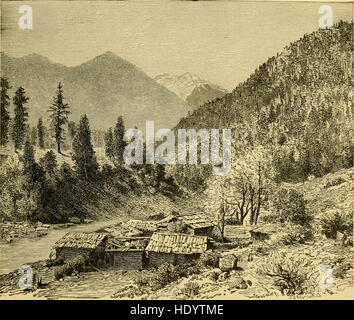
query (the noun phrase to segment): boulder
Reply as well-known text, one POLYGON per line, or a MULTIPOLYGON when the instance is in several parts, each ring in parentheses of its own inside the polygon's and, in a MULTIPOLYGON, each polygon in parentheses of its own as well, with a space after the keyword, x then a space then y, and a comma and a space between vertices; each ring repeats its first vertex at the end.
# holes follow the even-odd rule
POLYGON ((237 265, 237 257, 233 254, 228 254, 221 257, 220 256, 219 263, 219 267, 221 271, 230 271, 236 269, 237 265))
POLYGON ((222 272, 220 275, 219 273, 218 280, 219 281, 221 282, 226 280, 229 276, 230 275, 226 272, 222 272))
POLYGON ((231 281, 229 285, 229 289, 247 289, 248 287, 248 286, 245 280, 241 277, 236 277, 231 281))

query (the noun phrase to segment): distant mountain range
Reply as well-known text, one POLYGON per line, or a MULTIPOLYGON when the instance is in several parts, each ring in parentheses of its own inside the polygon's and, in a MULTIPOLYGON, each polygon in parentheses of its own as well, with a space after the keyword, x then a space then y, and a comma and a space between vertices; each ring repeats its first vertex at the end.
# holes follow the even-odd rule
POLYGON ((223 89, 218 86, 200 78, 199 76, 187 72, 180 75, 172 75, 168 73, 164 73, 155 77, 155 80, 160 84, 164 86, 171 91, 177 94, 180 98, 186 102, 194 109, 207 102, 223 96, 229 91, 223 89))
MULTIPOLYGON (((46 121, 48 117, 47 110, 51 103, 59 81, 62 83, 66 100, 69 104, 72 113, 71 120, 77 121, 82 114, 86 113, 92 126, 105 129, 113 125, 119 115, 123 115, 127 129, 136 125, 140 128, 145 128, 145 120, 154 120, 156 127, 170 128, 177 124, 180 118, 186 115, 192 108, 176 94, 172 92, 148 76, 141 70, 131 63, 110 52, 107 52, 83 64, 73 67, 69 67, 53 62, 46 58, 37 54, 33 54, 18 58, 11 57, 3 53, 1 55, 1 62, 2 76, 7 77, 12 87, 10 94, 12 96, 17 87, 23 86, 30 99, 28 104, 31 124, 35 124, 41 115, 46 121)), ((12 105, 10 110, 13 115, 12 105)))

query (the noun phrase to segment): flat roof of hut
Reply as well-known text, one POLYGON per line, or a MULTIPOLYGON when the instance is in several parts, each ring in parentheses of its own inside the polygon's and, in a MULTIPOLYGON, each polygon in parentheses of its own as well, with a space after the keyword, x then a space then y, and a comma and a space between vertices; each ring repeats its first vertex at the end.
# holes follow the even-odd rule
POLYGON ((247 240, 251 238, 251 234, 250 231, 255 228, 254 226, 230 225, 225 225, 224 230, 224 238, 228 240, 247 240))
POLYGON ((185 215, 178 217, 180 219, 188 226, 193 229, 199 229, 213 227, 216 225, 204 214, 191 214, 189 215, 185 215))
POLYGON ((66 248, 89 249, 94 249, 98 248, 107 237, 107 235, 106 234, 98 233, 80 233, 68 232, 60 239, 54 244, 54 248, 66 248))
POLYGON ((147 247, 146 246, 146 251, 153 252, 164 253, 185 254, 189 254, 202 253, 206 251, 208 244, 208 240, 207 236, 196 236, 187 234, 167 233, 158 232, 153 234, 149 243, 147 247))
POLYGON ((54 248, 66 248, 89 249, 97 249, 107 237, 107 235, 105 234, 93 233, 72 233, 68 232, 59 240, 55 243, 54 248))

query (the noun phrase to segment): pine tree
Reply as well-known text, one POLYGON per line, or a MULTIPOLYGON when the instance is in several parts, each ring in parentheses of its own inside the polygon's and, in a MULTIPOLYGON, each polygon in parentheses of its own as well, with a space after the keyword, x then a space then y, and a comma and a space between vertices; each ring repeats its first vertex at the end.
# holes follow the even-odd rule
POLYGON ((37 130, 38 141, 38 145, 40 149, 44 149, 44 134, 45 136, 43 124, 42 117, 38 119, 37 130))
POLYGON ((34 149, 30 142, 28 141, 27 140, 24 146, 22 162, 23 162, 23 172, 24 174, 28 174, 32 173, 34 164, 35 164, 34 149))
POLYGON ((122 116, 119 116, 115 127, 114 129, 113 142, 113 155, 115 159, 118 163, 123 163, 123 154, 126 143, 123 139, 125 131, 124 121, 122 116))
POLYGON ((21 187, 24 192, 21 199, 22 207, 19 214, 26 217, 29 221, 38 221, 40 215, 43 211, 44 200, 44 196, 46 193, 46 188, 45 177, 43 169, 35 160, 34 156, 35 152, 34 148, 28 140, 24 146, 23 155, 20 159, 23 164, 22 181, 22 185, 21 187))
POLYGON ((9 129, 8 129, 10 117, 7 109, 10 104, 10 99, 8 95, 7 94, 7 90, 11 88, 9 84, 7 79, 1 77, 1 90, 0 111, 0 145, 5 145, 8 141, 8 133, 9 129))
POLYGON ((86 114, 81 117, 78 129, 73 141, 72 148, 73 146, 73 154, 72 159, 74 160, 78 174, 88 179, 92 179, 97 174, 98 166, 95 154, 91 140, 91 132, 88 119, 86 114))
POLYGON ((70 113, 68 104, 64 103, 63 89, 60 81, 56 93, 53 99, 52 105, 48 111, 51 113, 50 117, 51 121, 54 131, 53 137, 55 138, 57 145, 57 149, 58 153, 61 153, 61 144, 63 143, 65 136, 65 131, 63 126, 68 120, 68 116, 70 113))
POLYGON ((23 144, 28 116, 27 108, 25 106, 29 99, 26 95, 23 87, 19 87, 16 91, 15 95, 13 99, 13 102, 15 106, 15 111, 14 109, 15 114, 12 131, 12 137, 14 144, 16 150, 21 148, 23 144))
POLYGON ((109 128, 108 132, 106 133, 105 140, 105 153, 106 155, 110 160, 113 156, 113 135, 112 128, 109 128))
POLYGON ((57 167, 57 162, 55 153, 51 150, 45 154, 43 158, 41 158, 40 162, 45 171, 47 172, 49 176, 51 176, 53 175, 55 170, 57 167))

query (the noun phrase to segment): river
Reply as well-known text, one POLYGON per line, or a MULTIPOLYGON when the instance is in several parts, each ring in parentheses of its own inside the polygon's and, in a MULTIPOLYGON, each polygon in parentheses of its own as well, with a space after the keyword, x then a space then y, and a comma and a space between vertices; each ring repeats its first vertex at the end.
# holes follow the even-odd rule
POLYGON ((83 232, 91 232, 99 229, 122 221, 122 218, 103 221, 96 221, 89 224, 75 225, 68 228, 54 230, 52 229, 48 230, 48 234, 40 238, 30 239, 25 238, 9 244, 0 244, 0 274, 4 274, 13 271, 23 265, 41 260, 48 259, 51 249, 57 240, 64 236, 68 231, 83 232))

